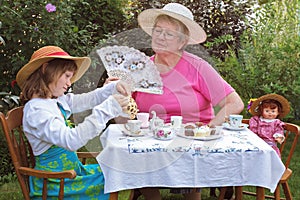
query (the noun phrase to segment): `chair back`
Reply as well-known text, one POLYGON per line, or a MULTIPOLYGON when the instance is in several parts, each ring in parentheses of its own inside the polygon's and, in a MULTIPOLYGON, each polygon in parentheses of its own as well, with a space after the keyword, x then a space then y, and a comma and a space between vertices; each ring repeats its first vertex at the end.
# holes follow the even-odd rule
POLYGON ((35 160, 32 151, 31 147, 25 136, 23 132, 22 126, 23 110, 23 106, 12 109, 12 110, 8 111, 6 117, 1 111, 0 115, 1 123, 11 157, 20 185, 23 195, 25 199, 30 199, 29 194, 29 183, 28 176, 23 176, 19 171, 19 167, 29 167, 33 168, 35 165, 35 160))
POLYGON ((297 125, 290 123, 285 123, 284 132, 285 137, 285 141, 279 147, 283 162, 284 162, 286 168, 288 168, 290 164, 291 160, 297 145, 299 136, 300 136, 300 127, 297 125), (290 143, 291 141, 291 144, 287 145, 287 143, 290 143))

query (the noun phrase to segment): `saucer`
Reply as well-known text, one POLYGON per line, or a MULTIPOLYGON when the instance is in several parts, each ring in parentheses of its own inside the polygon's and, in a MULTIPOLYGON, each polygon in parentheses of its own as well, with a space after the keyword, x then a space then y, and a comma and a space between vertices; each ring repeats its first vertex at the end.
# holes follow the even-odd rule
POLYGON ((141 127, 142 129, 146 129, 149 128, 149 122, 145 123, 142 123, 141 127))
POLYGON ((233 127, 231 126, 227 123, 223 123, 222 126, 226 129, 234 131, 239 131, 243 130, 249 126, 250 125, 246 124, 242 123, 240 127, 233 127))
POLYGON ((122 131, 122 132, 124 136, 135 137, 141 137, 146 135, 141 131, 137 134, 132 133, 128 131, 122 131))
POLYGON ((172 140, 174 137, 175 136, 171 137, 158 137, 154 136, 155 139, 160 140, 172 140))

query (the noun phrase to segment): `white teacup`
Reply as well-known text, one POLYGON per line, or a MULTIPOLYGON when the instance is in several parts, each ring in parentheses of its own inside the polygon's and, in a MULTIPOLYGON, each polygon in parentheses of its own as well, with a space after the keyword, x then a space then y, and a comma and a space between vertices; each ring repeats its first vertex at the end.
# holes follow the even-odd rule
POLYGON ((181 128, 182 122, 182 116, 171 116, 171 123, 173 128, 181 128))
POLYGON ((149 113, 145 113, 141 112, 142 113, 137 113, 136 117, 137 117, 138 120, 142 121, 141 128, 147 128, 149 125, 149 113))
POLYGON ((142 131, 141 130, 142 121, 138 120, 128 120, 126 124, 125 123, 125 128, 130 132, 133 134, 138 134, 142 131))
POLYGON ((237 128, 241 127, 242 123, 243 115, 229 115, 229 125, 232 127, 237 128))

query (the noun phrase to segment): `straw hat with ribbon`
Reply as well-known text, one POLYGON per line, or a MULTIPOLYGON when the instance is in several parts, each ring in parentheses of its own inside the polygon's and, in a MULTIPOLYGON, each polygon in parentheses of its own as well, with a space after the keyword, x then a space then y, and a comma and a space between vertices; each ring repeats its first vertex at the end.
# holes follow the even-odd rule
POLYGON ((59 47, 55 46, 46 46, 41 48, 34 52, 29 62, 21 68, 17 74, 16 79, 17 82, 21 89, 23 88, 23 85, 30 75, 43 65, 42 64, 50 61, 56 58, 72 60, 74 60, 77 66, 77 70, 76 74, 72 77, 71 82, 73 83, 79 79, 80 79, 83 74, 85 73, 89 66, 91 62, 90 58, 88 57, 74 57, 69 55, 69 54, 59 47))
POLYGON ((184 24, 188 29, 190 34, 188 44, 196 44, 204 42, 206 39, 206 34, 202 27, 197 23, 194 20, 194 18, 192 12, 186 7, 180 4, 176 3, 170 3, 165 5, 162 9, 149 9, 145 10, 139 14, 138 18, 138 22, 141 27, 147 34, 152 35, 152 30, 154 26, 155 20, 158 16, 163 14, 174 18, 178 20, 184 24))
POLYGON ((256 115, 261 115, 260 110, 260 105, 264 102, 262 101, 269 100, 274 100, 280 103, 282 108, 281 112, 279 114, 278 118, 282 118, 286 116, 290 111, 290 106, 288 100, 282 96, 277 94, 268 94, 260 97, 252 103, 252 104, 249 110, 250 113, 255 116, 256 115))

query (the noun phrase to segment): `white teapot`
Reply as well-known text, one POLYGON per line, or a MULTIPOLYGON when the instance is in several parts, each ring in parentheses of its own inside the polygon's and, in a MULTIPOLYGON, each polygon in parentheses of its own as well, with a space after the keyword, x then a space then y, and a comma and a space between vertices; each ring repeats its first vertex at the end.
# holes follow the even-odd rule
POLYGON ((152 119, 150 121, 150 130, 154 132, 158 127, 160 127, 164 126, 164 120, 163 120, 156 116, 156 112, 155 111, 151 111, 152 117, 152 119))

